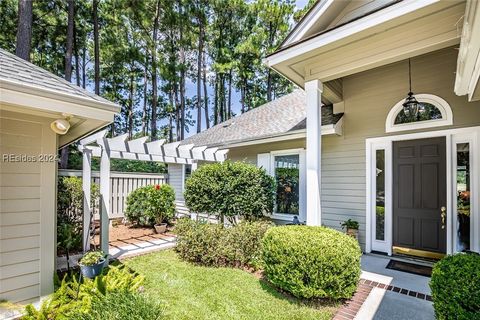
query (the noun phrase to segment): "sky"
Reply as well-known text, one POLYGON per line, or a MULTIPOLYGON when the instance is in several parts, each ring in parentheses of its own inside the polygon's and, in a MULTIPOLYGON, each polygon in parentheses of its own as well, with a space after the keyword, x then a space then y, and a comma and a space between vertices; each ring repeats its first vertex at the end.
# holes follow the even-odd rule
MULTIPOLYGON (((240 104, 240 93, 235 90, 232 94, 232 110, 234 114, 239 114, 241 105, 240 104)), ((189 79, 186 84, 186 92, 187 96, 196 96, 196 84, 189 79)), ((302 9, 308 2, 310 0, 296 0, 296 5, 298 9, 302 9)), ((190 127, 188 132, 185 133, 185 137, 188 137, 192 135, 196 134, 196 123, 195 126, 190 127)), ((202 117, 202 130, 206 129, 206 125, 204 117, 202 117)), ((196 120, 197 110, 191 111, 193 119, 196 120)), ((208 89, 209 96, 213 95, 213 88, 209 86, 208 89)), ((161 124, 165 124, 166 120, 161 122, 161 124)), ((211 116, 211 110, 210 113, 211 116)))

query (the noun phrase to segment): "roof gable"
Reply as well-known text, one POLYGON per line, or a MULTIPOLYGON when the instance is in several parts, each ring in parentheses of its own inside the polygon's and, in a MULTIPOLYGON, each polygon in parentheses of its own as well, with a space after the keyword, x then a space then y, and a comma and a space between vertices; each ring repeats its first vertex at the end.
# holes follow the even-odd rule
POLYGON ((287 47, 293 44, 309 38, 317 34, 322 33, 355 20, 387 6, 403 0, 346 0, 342 1, 330 0, 319 0, 305 15, 297 24, 282 43, 279 49, 287 47))

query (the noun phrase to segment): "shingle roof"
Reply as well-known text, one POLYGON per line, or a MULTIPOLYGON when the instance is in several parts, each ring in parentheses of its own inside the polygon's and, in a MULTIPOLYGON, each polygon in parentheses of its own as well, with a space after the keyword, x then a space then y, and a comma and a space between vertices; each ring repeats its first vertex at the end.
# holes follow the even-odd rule
MULTIPOLYGON (((306 97, 304 91, 298 89, 291 93, 233 118, 195 135, 184 140, 181 144, 189 144, 209 146, 223 146, 238 142, 255 140, 287 134, 294 131, 301 130, 306 128, 306 97)), ((333 114, 333 106, 322 106, 322 125, 336 124, 343 114, 333 114)))
POLYGON ((80 97, 91 101, 91 102, 111 105, 113 107, 117 107, 117 105, 76 85, 16 56, 0 48, 0 82, 5 83, 17 84, 51 92, 55 92, 60 94, 80 97))

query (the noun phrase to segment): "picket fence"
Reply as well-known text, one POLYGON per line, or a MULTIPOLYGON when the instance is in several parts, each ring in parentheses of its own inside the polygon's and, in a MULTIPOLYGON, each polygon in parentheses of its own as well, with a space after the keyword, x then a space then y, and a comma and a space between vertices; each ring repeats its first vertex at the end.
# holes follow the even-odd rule
MULTIPOLYGON (((126 205, 126 198, 130 193, 140 187, 151 185, 160 185, 168 183, 168 174, 146 173, 115 172, 114 172, 111 172, 110 180, 111 196, 111 218, 119 218, 124 217, 124 212, 126 205)), ((82 177, 82 170, 64 170, 62 169, 57 173, 61 176, 71 176, 82 177)), ((100 176, 98 171, 92 171, 92 183, 99 184, 100 176)))

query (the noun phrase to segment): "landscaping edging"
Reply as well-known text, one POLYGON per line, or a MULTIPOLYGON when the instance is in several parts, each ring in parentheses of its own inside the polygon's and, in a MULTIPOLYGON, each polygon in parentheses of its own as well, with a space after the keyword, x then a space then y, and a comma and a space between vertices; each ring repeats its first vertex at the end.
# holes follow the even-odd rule
POLYGON ((370 294, 373 288, 377 288, 398 293, 423 300, 432 301, 431 295, 421 293, 411 290, 369 280, 365 279, 360 279, 357 290, 353 297, 349 300, 344 303, 336 313, 333 319, 336 320, 350 320, 354 319, 357 314, 365 301, 370 294))

